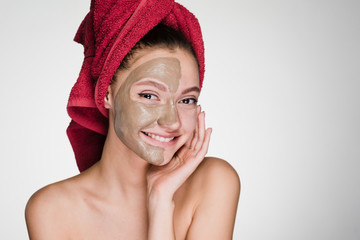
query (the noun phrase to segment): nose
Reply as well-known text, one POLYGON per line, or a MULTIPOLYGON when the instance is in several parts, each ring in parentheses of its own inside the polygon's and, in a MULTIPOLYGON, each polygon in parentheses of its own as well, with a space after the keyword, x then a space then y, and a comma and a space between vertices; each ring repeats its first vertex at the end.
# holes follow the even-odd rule
POLYGON ((180 127, 180 121, 179 117, 178 112, 175 105, 172 103, 166 103, 160 111, 159 117, 157 121, 158 125, 173 129, 176 129, 180 127))

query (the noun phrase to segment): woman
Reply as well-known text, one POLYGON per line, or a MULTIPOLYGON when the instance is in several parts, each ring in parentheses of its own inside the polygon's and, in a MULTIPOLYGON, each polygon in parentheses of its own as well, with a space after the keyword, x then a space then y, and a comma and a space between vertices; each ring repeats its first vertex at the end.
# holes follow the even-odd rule
POLYGON ((75 39, 86 47, 84 64, 78 80, 71 93, 68 106, 69 115, 74 119, 67 130, 81 173, 74 177, 45 187, 34 194, 29 201, 26 210, 26 218, 30 239, 223 239, 231 239, 233 230, 240 187, 238 176, 232 167, 221 159, 205 157, 210 139, 211 129, 205 129, 205 114, 197 104, 204 74, 203 45, 200 28, 195 17, 179 4, 167 1, 93 1, 90 12, 84 20, 75 39))

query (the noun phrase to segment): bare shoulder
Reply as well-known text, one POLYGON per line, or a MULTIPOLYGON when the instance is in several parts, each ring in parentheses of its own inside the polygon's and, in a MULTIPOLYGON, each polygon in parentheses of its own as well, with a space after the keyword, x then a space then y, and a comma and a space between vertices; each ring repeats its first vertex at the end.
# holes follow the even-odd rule
POLYGON ((226 161, 222 159, 213 157, 206 157, 201 163, 192 175, 188 180, 186 184, 186 194, 190 195, 199 203, 206 201, 218 201, 221 196, 225 198, 230 201, 232 199, 237 203, 240 193, 241 184, 240 183, 240 179, 235 169, 226 161))
POLYGON ((236 190, 240 191, 240 179, 235 169, 226 161, 222 159, 213 157, 206 157, 199 166, 195 173, 195 178, 202 182, 202 187, 214 188, 219 187, 224 188, 231 188, 232 190, 236 190))
POLYGON ((234 168, 226 161, 218 158, 210 157, 206 157, 191 177, 189 186, 192 186, 192 192, 197 200, 194 209, 193 220, 188 232, 187 239, 232 239, 233 228, 234 226, 240 192, 240 180, 238 175, 234 168))
POLYGON ((26 206, 25 213, 26 222, 30 238, 39 239, 64 239, 65 227, 63 223, 66 223, 66 219, 69 219, 67 215, 71 212, 72 207, 71 205, 74 189, 71 187, 73 179, 67 179, 44 187, 33 194, 30 198, 26 206))

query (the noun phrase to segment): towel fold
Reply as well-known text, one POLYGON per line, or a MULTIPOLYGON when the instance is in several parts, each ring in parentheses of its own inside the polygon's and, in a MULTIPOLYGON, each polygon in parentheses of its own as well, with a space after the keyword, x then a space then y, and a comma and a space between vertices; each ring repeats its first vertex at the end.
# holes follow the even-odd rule
POLYGON ((72 120, 66 131, 74 151, 79 170, 84 171, 100 159, 108 128, 108 113, 104 105, 104 99, 109 84, 114 74, 125 56, 141 38, 160 22, 177 30, 181 30, 192 45, 198 59, 201 89, 204 75, 204 46, 200 26, 196 17, 181 5, 171 0, 92 0, 89 12, 81 23, 74 40, 84 46, 84 61, 78 79, 71 91, 67 107, 68 113, 72 120))

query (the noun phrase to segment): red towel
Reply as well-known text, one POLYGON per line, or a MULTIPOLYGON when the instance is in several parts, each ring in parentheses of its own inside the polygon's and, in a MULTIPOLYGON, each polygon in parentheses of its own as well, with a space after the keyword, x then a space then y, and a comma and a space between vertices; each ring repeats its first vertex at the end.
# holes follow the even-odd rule
POLYGON ((104 98, 109 84, 116 70, 125 56, 140 39, 155 26, 161 22, 175 29, 182 31, 192 45, 197 56, 199 67, 201 88, 204 75, 204 46, 200 26, 196 17, 181 5, 171 0, 92 0, 90 10, 81 24, 74 40, 84 46, 84 61, 78 79, 71 91, 67 107, 68 113, 72 120, 67 130, 67 134, 74 151, 79 170, 84 171, 100 159, 108 128, 108 113, 104 106, 104 98))

